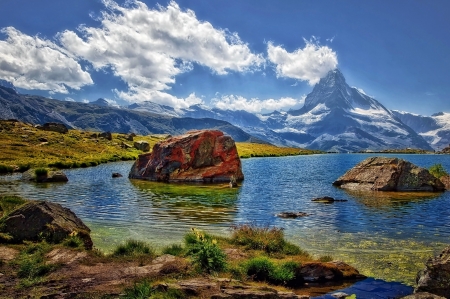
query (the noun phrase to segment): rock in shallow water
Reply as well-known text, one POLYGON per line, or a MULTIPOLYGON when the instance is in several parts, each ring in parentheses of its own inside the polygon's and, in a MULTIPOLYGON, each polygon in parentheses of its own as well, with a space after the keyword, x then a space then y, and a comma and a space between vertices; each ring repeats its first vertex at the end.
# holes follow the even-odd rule
POLYGON ((225 136, 221 131, 213 130, 200 130, 188 132, 184 135, 172 137, 156 144, 151 153, 141 155, 133 165, 128 178, 144 179, 154 181, 177 182, 230 182, 233 176, 237 181, 242 181, 244 177, 242 171, 241 164, 234 141, 230 136, 225 136))
POLYGON ((450 298, 450 245, 442 251, 440 255, 429 259, 426 264, 426 268, 418 273, 417 282, 416 292, 428 292, 448 298, 450 298))
POLYGON ((402 159, 395 158, 375 157, 371 157, 363 161, 348 171, 334 182, 333 185, 346 189, 357 190, 388 191, 422 191, 437 192, 446 190, 444 184, 427 170, 402 159))

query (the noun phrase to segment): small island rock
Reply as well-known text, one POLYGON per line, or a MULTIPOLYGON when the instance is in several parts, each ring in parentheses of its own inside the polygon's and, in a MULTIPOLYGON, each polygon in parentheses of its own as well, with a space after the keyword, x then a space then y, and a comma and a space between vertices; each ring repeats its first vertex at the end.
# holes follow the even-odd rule
POLYGON ((343 202, 347 202, 347 200, 343 199, 335 199, 331 197, 327 196, 323 196, 325 197, 321 197, 312 199, 313 202, 326 203, 343 202))
POLYGON ((133 165, 128 178, 144 179, 154 181, 177 182, 203 182, 207 183, 220 182, 229 182, 234 175, 236 181, 242 181, 244 177, 242 172, 241 163, 237 151, 234 140, 229 136, 224 135, 223 132, 216 130, 197 130, 188 132, 183 135, 172 137, 155 144, 151 153, 140 155, 133 165))
POLYGON ((275 216, 282 218, 292 218, 305 217, 310 215, 304 212, 282 212, 278 214, 275 216))
POLYGON ((122 174, 115 172, 116 173, 112 173, 112 178, 118 178, 122 177, 122 174))
POLYGON ((371 157, 361 162, 347 172, 332 184, 345 189, 358 190, 387 191, 422 191, 437 192, 445 190, 444 184, 427 170, 402 159, 381 157, 371 157))
POLYGON ((1 231, 11 236, 14 243, 19 243, 25 241, 39 241, 43 238, 49 242, 55 243, 59 243, 72 234, 78 235, 84 242, 86 249, 92 249, 93 244, 89 234, 91 230, 69 209, 65 208, 58 204, 44 201, 31 201, 11 212, 2 222, 2 227, 1 231))
POLYGON ((417 280, 417 287, 415 288, 415 292, 427 292, 442 296, 446 298, 450 298, 450 245, 442 251, 440 255, 429 259, 426 264, 426 268, 418 273, 417 280))
POLYGON ((22 174, 22 180, 25 181, 31 181, 39 183, 60 182, 68 182, 68 179, 65 173, 61 171, 53 171, 49 170, 47 171, 49 172, 38 175, 36 175, 36 169, 30 169, 28 170, 22 174))

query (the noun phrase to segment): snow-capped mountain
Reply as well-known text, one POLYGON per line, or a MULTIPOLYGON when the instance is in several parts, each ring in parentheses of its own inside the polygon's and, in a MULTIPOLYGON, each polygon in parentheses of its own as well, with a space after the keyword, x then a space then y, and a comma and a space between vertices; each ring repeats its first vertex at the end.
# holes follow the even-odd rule
POLYGON ((289 112, 285 123, 287 128, 291 128, 313 136, 314 140, 298 145, 316 149, 343 152, 347 151, 376 150, 402 148, 414 148, 431 149, 427 142, 409 127, 403 123, 390 111, 377 101, 356 88, 348 86, 341 72, 336 69, 328 73, 326 77, 322 78, 305 100, 305 105, 301 109, 289 112))
POLYGON ((450 113, 439 112, 430 116, 423 116, 406 112, 396 111, 392 111, 401 121, 409 126, 425 139, 435 150, 441 150, 446 147, 450 145, 450 113))

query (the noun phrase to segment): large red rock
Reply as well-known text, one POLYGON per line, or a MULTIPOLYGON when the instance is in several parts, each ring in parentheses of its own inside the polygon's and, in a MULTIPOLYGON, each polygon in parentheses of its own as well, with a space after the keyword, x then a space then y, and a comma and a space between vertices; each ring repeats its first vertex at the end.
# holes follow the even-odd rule
POLYGON ((155 144, 151 153, 140 155, 130 171, 129 178, 142 179, 154 181, 177 182, 229 182, 233 176, 238 182, 244 179, 241 166, 241 162, 238 155, 234 140, 229 136, 224 135, 221 131, 215 130, 198 130, 186 132, 184 135, 172 137, 155 144))
POLYGON ((345 189, 358 190, 389 191, 427 191, 432 192, 445 191, 445 187, 443 183, 435 177, 426 169, 422 168, 402 159, 381 157, 372 157, 366 159, 348 171, 332 184, 345 189))

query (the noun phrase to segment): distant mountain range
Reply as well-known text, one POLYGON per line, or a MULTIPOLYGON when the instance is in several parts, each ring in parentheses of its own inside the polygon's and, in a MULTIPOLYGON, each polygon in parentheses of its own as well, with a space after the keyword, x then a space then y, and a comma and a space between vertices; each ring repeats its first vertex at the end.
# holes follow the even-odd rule
POLYGON ((269 114, 255 114, 245 111, 226 110, 199 105, 180 110, 148 101, 123 107, 113 107, 103 98, 87 104, 54 100, 36 96, 18 94, 13 87, 0 81, 0 118, 14 118, 32 123, 41 123, 51 121, 60 121, 71 127, 81 129, 123 132, 135 132, 140 134, 159 133, 179 134, 191 129, 213 128, 222 130, 238 141, 265 142, 285 146, 293 146, 337 152, 352 152, 364 150, 374 150, 416 148, 428 150, 441 149, 450 143, 450 113, 440 113, 427 117, 399 111, 390 111, 377 101, 356 88, 348 86, 341 72, 337 69, 330 72, 315 85, 311 93, 307 95, 304 106, 300 109, 286 112, 275 111, 269 114))

